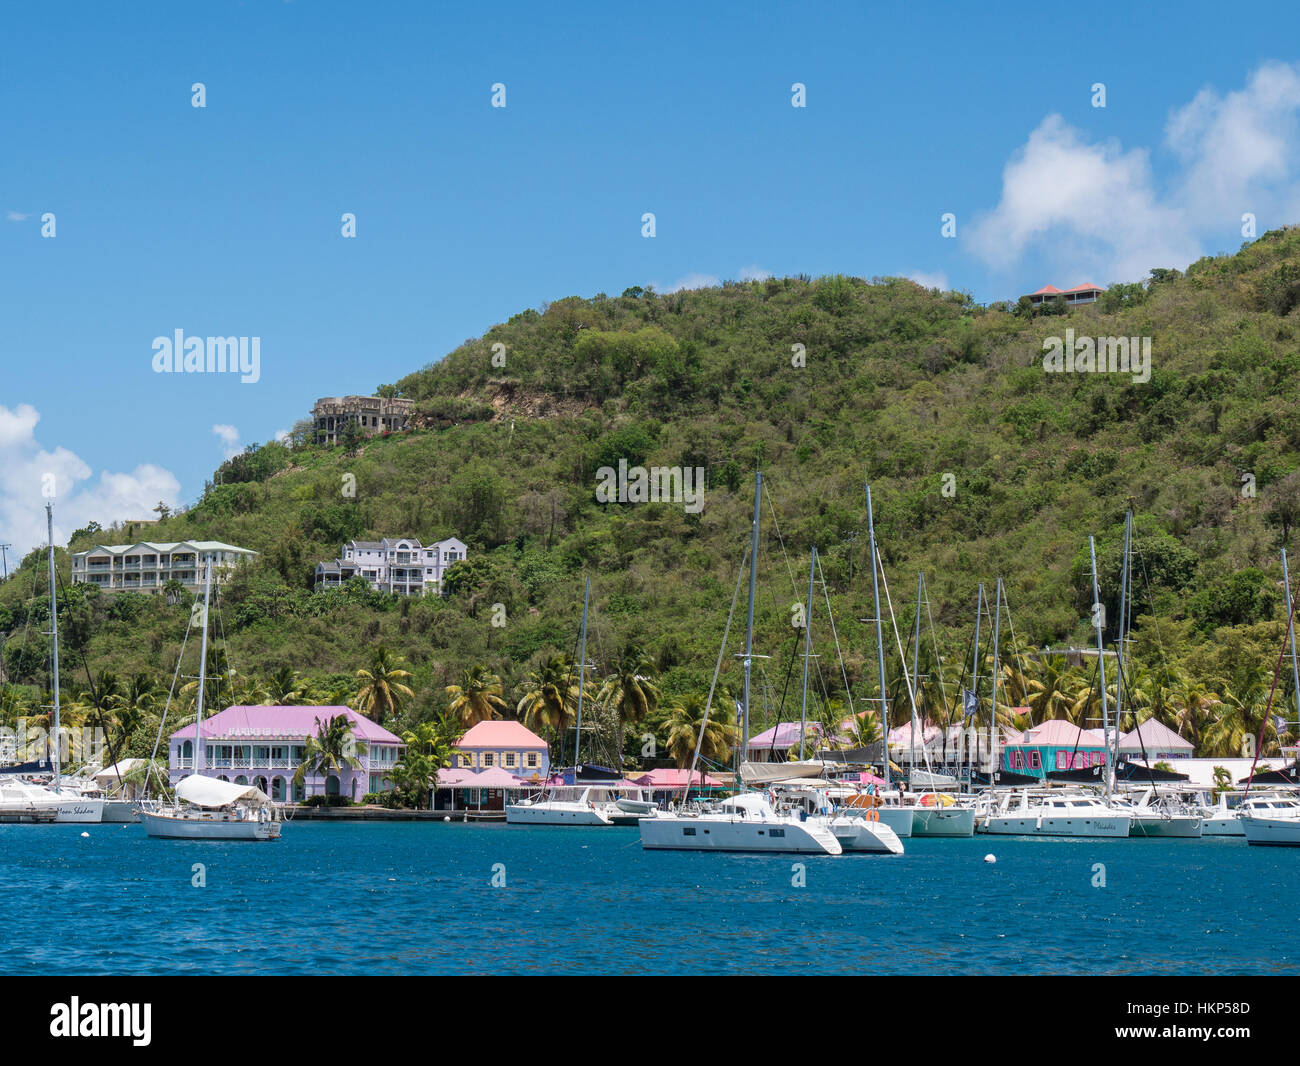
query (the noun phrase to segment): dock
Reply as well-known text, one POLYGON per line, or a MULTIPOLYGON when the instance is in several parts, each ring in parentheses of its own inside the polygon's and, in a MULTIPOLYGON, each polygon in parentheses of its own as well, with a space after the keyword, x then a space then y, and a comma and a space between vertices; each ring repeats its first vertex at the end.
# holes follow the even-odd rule
POLYGON ((52 823, 57 821, 57 809, 53 807, 45 808, 30 807, 25 809, 0 811, 0 823, 52 823))

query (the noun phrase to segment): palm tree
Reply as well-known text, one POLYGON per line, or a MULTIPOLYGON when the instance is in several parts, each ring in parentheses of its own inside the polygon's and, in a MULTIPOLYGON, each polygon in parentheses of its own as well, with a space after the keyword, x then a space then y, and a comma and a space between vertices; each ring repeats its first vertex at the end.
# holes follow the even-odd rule
POLYGON ((402 738, 405 747, 402 758, 394 767, 391 775, 394 782, 407 796, 415 807, 422 808, 426 805, 431 789, 435 786, 438 771, 450 765, 451 747, 435 723, 424 722, 403 733, 402 738))
POLYGON ((653 660, 637 645, 629 644, 601 685, 598 698, 606 707, 614 711, 617 724, 617 752, 622 759, 624 726, 641 724, 655 710, 661 697, 661 692, 656 682, 658 672, 653 660))
POLYGON ((362 683, 356 698, 360 711, 381 725, 388 714, 396 715, 400 712, 403 698, 414 698, 414 691, 403 682, 412 676, 408 671, 399 668, 400 658, 394 657, 381 645, 376 650, 369 669, 358 670, 356 676, 362 683))
POLYGON ((1211 718, 1213 709, 1220 701, 1219 696, 1198 680, 1183 676, 1178 679, 1169 699, 1173 708, 1176 732, 1193 743, 1197 752, 1201 749, 1204 731, 1211 718))
POLYGON ((698 742, 700 759, 717 764, 725 764, 729 759, 737 739, 736 729, 722 717, 710 716, 708 723, 704 725, 705 700, 698 695, 692 694, 683 697, 669 707, 667 748, 679 769, 689 768, 698 742))
POLYGON ((503 697, 503 687, 500 677, 483 665, 476 665, 465 672, 460 683, 446 686, 445 691, 449 699, 449 711, 459 719, 463 727, 469 728, 481 722, 501 717, 508 705, 503 697))
POLYGON ((360 757, 366 755, 366 745, 354 739, 351 722, 347 715, 339 714, 322 723, 319 718, 315 719, 317 728, 317 736, 308 738, 304 747, 303 758, 293 776, 294 787, 302 787, 306 777, 310 772, 326 779, 325 789, 330 775, 340 775, 345 768, 358 769, 362 766, 360 757))
POLYGON ((1049 656, 1042 663, 1039 676, 1028 684, 1028 702, 1034 722, 1039 723, 1052 720, 1067 714, 1073 701, 1071 694, 1074 684, 1074 675, 1063 656, 1049 656))
POLYGON ((284 706, 297 705, 302 701, 307 683, 299 677, 293 668, 286 664, 277 669, 266 683, 264 687, 267 696, 272 704, 284 706))
POLYGON ((523 684, 524 693, 517 706, 517 712, 527 725, 543 726, 555 733, 563 734, 569 726, 571 715, 577 704, 577 687, 573 662, 567 655, 554 655, 545 661, 538 670, 530 672, 528 679, 523 684))

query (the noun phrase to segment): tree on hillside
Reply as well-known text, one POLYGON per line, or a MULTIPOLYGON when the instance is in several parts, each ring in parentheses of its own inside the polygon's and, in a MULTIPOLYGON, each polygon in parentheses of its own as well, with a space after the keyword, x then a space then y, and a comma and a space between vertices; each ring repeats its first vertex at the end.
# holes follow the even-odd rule
POLYGON ((661 695, 657 682, 657 671, 653 659, 637 645, 629 644, 600 685, 597 698, 615 712, 617 725, 617 751, 622 759, 624 726, 640 724, 655 710, 661 695))
POLYGON ((480 722, 501 717, 507 706, 500 677, 492 672, 485 666, 480 664, 468 669, 462 677, 461 683, 446 686, 445 691, 449 699, 449 710, 466 729, 480 722))
POLYGON ((678 768, 685 769, 690 766, 698 741, 700 757, 705 764, 724 765, 728 762, 737 741, 736 731, 728 722, 715 714, 711 714, 706 726, 704 722, 705 699, 697 694, 690 694, 673 702, 669 708, 667 747, 678 768))
POLYGON ((530 727, 544 727, 554 735, 561 735, 568 729, 576 709, 577 697, 576 669, 570 657, 561 654, 551 656, 536 670, 531 672, 523 684, 523 694, 517 706, 519 717, 530 727))
POLYGON ((391 655, 385 647, 381 646, 376 649, 369 668, 358 670, 356 676, 361 683, 356 699, 359 710, 381 725, 388 716, 396 716, 400 711, 404 699, 414 698, 414 691, 404 682, 412 676, 408 671, 400 668, 400 658, 391 655))

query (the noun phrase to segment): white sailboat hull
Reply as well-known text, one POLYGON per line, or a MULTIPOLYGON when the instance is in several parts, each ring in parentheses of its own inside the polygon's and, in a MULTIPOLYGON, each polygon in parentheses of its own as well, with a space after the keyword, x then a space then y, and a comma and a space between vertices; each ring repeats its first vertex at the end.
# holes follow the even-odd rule
POLYGON ((506 809, 506 820, 508 824, 528 825, 575 826, 608 826, 612 824, 610 817, 607 813, 588 804, 575 801, 541 801, 531 804, 509 804, 506 809))
POLYGON ((1203 833, 1203 819, 1198 815, 1174 815, 1146 814, 1138 813, 1133 816, 1130 835, 1134 837, 1159 838, 1188 838, 1199 839, 1203 833))
POLYGON ((1045 815, 1040 817, 1032 811, 1016 811, 1008 814, 999 814, 979 821, 976 827, 979 832, 995 835, 1011 835, 1098 838, 1120 838, 1129 836, 1132 820, 1128 814, 1071 816, 1067 815, 1045 815))
POLYGON ((1248 844, 1264 846, 1289 846, 1300 847, 1300 818, 1265 818, 1246 816, 1239 819, 1248 844))
POLYGON ((972 808, 950 807, 921 807, 913 809, 913 820, 912 835, 918 837, 969 837, 974 834, 976 811, 972 808))
POLYGON ((0 821, 35 821, 61 823, 90 824, 100 823, 103 819, 104 799, 85 796, 75 791, 64 789, 56 791, 52 788, 30 785, 7 785, 0 789, 0 821))
POLYGON ((1231 812, 1226 814, 1219 813, 1212 816, 1204 816, 1202 822, 1202 836, 1225 836, 1240 837, 1245 835, 1242 820, 1236 812, 1231 812))
POLYGON ((842 844, 825 825, 813 820, 807 822, 705 815, 696 817, 661 814, 654 818, 642 820, 639 825, 643 849, 651 850, 730 851, 732 852, 842 854, 842 844))
POLYGON ((829 827, 845 853, 904 854, 904 847, 898 835, 884 821, 872 822, 862 817, 840 817, 830 819, 829 827))
POLYGON ((273 819, 261 820, 256 817, 239 819, 221 811, 142 811, 138 814, 148 836, 165 839, 249 841, 275 840, 280 837, 281 822, 273 819))

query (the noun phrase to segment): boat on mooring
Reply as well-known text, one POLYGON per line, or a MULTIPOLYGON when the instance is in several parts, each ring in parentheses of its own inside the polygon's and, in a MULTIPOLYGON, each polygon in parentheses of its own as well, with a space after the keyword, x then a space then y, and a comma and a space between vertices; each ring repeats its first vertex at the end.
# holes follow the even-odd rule
POLYGON ((242 841, 267 841, 279 839, 281 828, 280 812, 267 795, 255 786, 237 784, 201 775, 204 750, 202 732, 205 694, 210 593, 212 563, 206 569, 202 622, 199 680, 196 701, 194 771, 176 784, 174 801, 170 803, 142 802, 138 814, 148 836, 163 839, 242 841))

